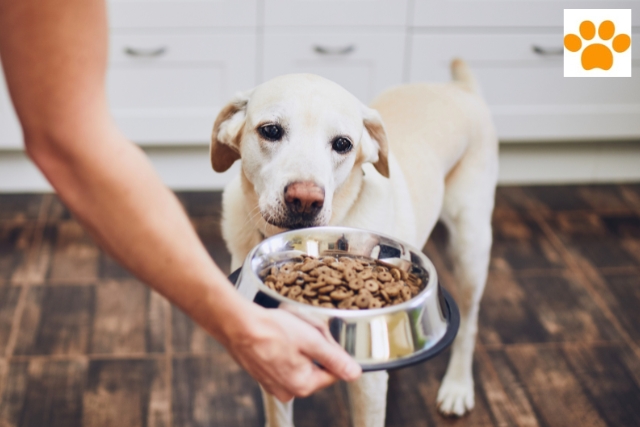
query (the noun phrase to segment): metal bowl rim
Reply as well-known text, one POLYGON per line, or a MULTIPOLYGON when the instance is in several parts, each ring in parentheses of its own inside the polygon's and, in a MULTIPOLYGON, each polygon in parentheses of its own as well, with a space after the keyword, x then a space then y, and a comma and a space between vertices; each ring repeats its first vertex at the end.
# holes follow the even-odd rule
MULTIPOLYGON (((253 269, 249 268, 252 280, 257 281, 260 291, 281 302, 301 308, 310 313, 316 313, 322 315, 340 318, 364 318, 394 313, 403 310, 409 310, 421 307, 424 303, 439 287, 438 276, 434 265, 428 257, 414 246, 403 241, 385 234, 365 229, 340 226, 319 226, 286 231, 272 236, 264 240, 254 247, 245 260, 242 273, 247 262, 251 263, 259 249, 270 239, 285 237, 289 234, 295 234, 305 230, 311 230, 323 232, 339 232, 343 231, 371 234, 388 239, 403 245, 416 254, 425 264, 428 275, 428 282, 420 293, 408 301, 393 306, 371 309, 353 310, 319 307, 301 303, 283 296, 267 287, 253 269)), ((436 300, 441 312, 443 311, 439 300, 436 300)))

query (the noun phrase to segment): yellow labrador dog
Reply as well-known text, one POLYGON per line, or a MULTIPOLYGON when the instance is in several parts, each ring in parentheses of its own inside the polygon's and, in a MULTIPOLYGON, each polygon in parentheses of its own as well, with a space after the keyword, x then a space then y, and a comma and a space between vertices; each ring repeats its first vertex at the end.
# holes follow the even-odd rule
MULTIPOLYGON (((437 400, 441 413, 461 415, 475 406, 472 362, 476 335, 479 304, 486 281, 492 238, 491 220, 498 169, 498 143, 488 108, 479 95, 474 79, 464 61, 454 60, 452 64, 453 82, 445 84, 414 84, 395 87, 382 94, 368 107, 339 85, 316 75, 298 74, 281 76, 236 96, 220 113, 215 122, 211 146, 211 164, 216 172, 226 171, 236 160, 242 159, 241 172, 224 190, 222 231, 232 258, 232 269, 238 268, 249 251, 264 238, 289 229, 326 225, 353 226, 391 235, 419 247, 424 246, 437 220, 442 220, 448 229, 450 252, 455 269, 461 318, 460 328, 437 400)), ((385 418, 388 373, 378 372, 364 375, 349 388, 354 427, 383 427, 385 418)), ((284 404, 264 393, 267 427, 292 426, 292 402, 284 404)))

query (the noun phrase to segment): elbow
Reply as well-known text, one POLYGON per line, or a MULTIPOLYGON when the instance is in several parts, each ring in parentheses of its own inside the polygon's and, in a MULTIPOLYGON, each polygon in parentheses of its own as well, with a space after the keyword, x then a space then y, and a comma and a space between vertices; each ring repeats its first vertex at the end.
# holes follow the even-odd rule
POLYGON ((67 149, 63 140, 54 136, 41 133, 30 133, 25 131, 24 141, 25 151, 28 156, 33 162, 45 175, 49 176, 49 171, 55 169, 57 166, 66 162, 68 157, 64 154, 67 149))

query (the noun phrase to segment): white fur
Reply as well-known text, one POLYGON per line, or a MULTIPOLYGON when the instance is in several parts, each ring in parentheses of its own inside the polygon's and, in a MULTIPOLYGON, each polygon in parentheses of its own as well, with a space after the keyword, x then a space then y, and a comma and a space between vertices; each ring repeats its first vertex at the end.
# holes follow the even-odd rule
MULTIPOLYGON (((438 218, 443 221, 451 235, 449 247, 455 269, 461 314, 460 331, 454 343, 451 359, 437 398, 441 413, 460 415, 474 407, 472 365, 479 304, 486 280, 491 242, 491 217, 497 174, 497 141, 488 109, 476 91, 476 85, 465 63, 456 59, 452 65, 455 82, 441 85, 416 84, 393 88, 380 95, 369 109, 339 86, 316 75, 290 75, 277 78, 246 93, 248 101, 242 110, 232 115, 227 124, 223 122, 212 144, 234 144, 235 137, 242 132, 236 147, 242 157, 242 173, 225 190, 223 200, 223 234, 232 255, 232 268, 238 268, 251 248, 263 238, 283 231, 264 219, 282 213, 284 186, 293 181, 310 180, 325 188, 325 203, 317 224, 345 225, 373 230, 395 236, 418 247, 423 247, 438 218), (370 133, 363 123, 378 123, 383 119, 389 143, 389 179, 383 176, 371 165, 382 158, 380 137, 370 133), (276 120, 287 125, 287 139, 276 143, 261 141, 256 131, 259 124, 276 120), (331 151, 330 139, 338 134, 350 136, 355 148, 347 155, 331 151)), ((364 374, 349 387, 354 427, 384 426, 387 373, 364 374)), ((292 426, 292 403, 283 404, 265 393, 267 427, 292 426)))

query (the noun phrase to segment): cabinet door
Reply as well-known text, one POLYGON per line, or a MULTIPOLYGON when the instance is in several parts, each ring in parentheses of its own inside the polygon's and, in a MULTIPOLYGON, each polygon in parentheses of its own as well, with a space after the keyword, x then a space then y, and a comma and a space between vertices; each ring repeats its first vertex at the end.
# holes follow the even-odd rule
POLYGON ((326 32, 300 32, 265 33, 264 58, 264 78, 269 79, 283 74, 294 73, 313 73, 331 79, 344 87, 364 102, 369 102, 377 94, 386 88, 402 82, 402 70, 405 36, 403 32, 349 33, 326 32))
POLYGON ((7 148, 14 149, 23 147, 23 141, 21 129, 10 99, 2 70, 1 63, 0 66, 0 149, 7 148))
POLYGON ((415 0, 415 4, 411 22, 415 26, 441 27, 452 26, 460 26, 479 27, 483 26, 502 27, 541 26, 563 26, 563 9, 629 9, 640 4, 639 0, 489 0, 415 0))
POLYGON ((406 25, 408 0, 336 0, 332 1, 320 0, 265 0, 265 26, 306 26, 313 25, 317 26, 334 25, 406 25))
POLYGON ((108 6, 110 27, 114 28, 205 27, 215 26, 220 27, 253 27, 257 25, 257 8, 258 0, 109 0, 108 6))
MULTIPOLYGON (((640 138, 640 61, 633 60, 633 78, 563 78, 562 33, 556 34, 440 34, 423 34, 413 35, 410 81, 450 81, 449 63, 453 57, 461 57, 469 63, 481 86, 483 95, 492 110, 500 138, 504 140, 537 140, 631 138, 640 138), (547 53, 559 52, 558 56, 535 53, 535 46, 547 53)), ((637 58, 638 47, 632 55, 637 58)))
POLYGON ((248 89, 256 85, 256 38, 255 34, 177 35, 159 35, 114 35, 111 40, 110 63, 108 74, 108 94, 112 112, 118 124, 128 137, 139 144, 187 144, 208 142, 213 122, 218 111, 236 91, 248 89))

